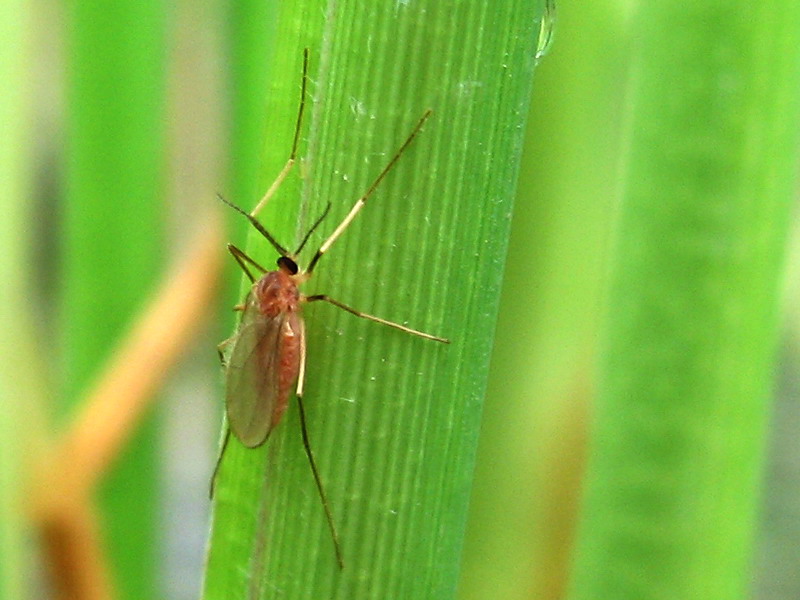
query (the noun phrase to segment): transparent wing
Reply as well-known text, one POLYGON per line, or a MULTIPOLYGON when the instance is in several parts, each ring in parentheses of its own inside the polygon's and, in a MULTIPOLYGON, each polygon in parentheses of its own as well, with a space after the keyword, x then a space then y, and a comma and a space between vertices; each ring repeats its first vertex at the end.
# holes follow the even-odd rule
POLYGON ((226 370, 226 411, 231 430, 245 447, 257 447, 265 442, 273 426, 273 414, 280 401, 279 390, 281 355, 281 332, 288 317, 283 313, 274 318, 266 317, 259 312, 255 304, 248 299, 240 328, 234 339, 226 370))

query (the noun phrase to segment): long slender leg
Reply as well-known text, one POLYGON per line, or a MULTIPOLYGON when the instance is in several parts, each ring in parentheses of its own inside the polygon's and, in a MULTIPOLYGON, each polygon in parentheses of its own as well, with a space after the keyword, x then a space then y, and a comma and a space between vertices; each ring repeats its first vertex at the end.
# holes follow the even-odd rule
POLYGON ((303 54, 303 69, 300 101, 292 146, 288 160, 265 194, 251 212, 247 212, 218 194, 218 198, 223 202, 246 217, 250 222, 270 243, 282 256, 288 256, 288 250, 278 243, 275 239, 257 219, 257 214, 261 211, 278 189, 290 171, 295 162, 302 123, 302 119, 305 108, 305 104, 308 74, 309 50, 305 48, 303 54))
POLYGON ((311 448, 307 428, 305 411, 302 399, 304 386, 306 355, 305 332, 301 331, 300 364, 296 392, 296 396, 298 404, 302 439, 305 452, 307 456, 326 518, 332 539, 338 564, 340 569, 344 568, 343 556, 338 535, 328 501, 311 448))
MULTIPOLYGON (((226 427, 225 433, 217 460, 215 464, 209 484, 209 499, 213 500, 218 473, 229 441, 231 431, 229 427, 226 427)), ((217 349, 220 362, 223 367, 227 367, 223 350, 230 343, 236 338, 231 337, 218 344, 217 349)))
POLYGON ((209 500, 213 499, 215 491, 217 477, 222 463, 223 458, 229 442, 231 431, 229 427, 227 427, 222 444, 211 478, 209 486, 209 500))
POLYGON ((296 395, 298 398, 302 398, 304 394, 304 387, 306 363, 306 346, 305 323, 303 319, 299 319, 300 329, 300 356, 296 390, 296 395))
POLYGON ((307 302, 322 301, 326 302, 346 311, 358 317, 379 323, 422 338, 444 343, 451 343, 448 339, 436 336, 417 330, 359 311, 325 295, 313 295, 304 297, 307 302))
POLYGON ((312 259, 306 272, 310 274, 321 257, 341 235, 350 224, 366 203, 369 198, 387 174, 394 166, 401 156, 417 135, 425 122, 433 112, 429 109, 427 109, 414 128, 411 133, 363 195, 359 198, 346 216, 329 237, 323 243, 312 259))
POLYGON ((249 213, 254 217, 260 213, 288 175, 295 163, 305 105, 308 75, 309 49, 305 48, 303 54, 303 65, 301 91, 301 97, 298 112, 293 142, 289 157, 286 163, 278 175, 254 209, 249 213))

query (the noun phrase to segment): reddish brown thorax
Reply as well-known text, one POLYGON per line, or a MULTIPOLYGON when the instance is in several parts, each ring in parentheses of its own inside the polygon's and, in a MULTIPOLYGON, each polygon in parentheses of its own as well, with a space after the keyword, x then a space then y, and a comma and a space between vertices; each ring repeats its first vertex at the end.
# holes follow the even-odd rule
POLYGON ((265 354, 262 358, 266 370, 275 369, 278 375, 276 393, 271 422, 271 428, 276 427, 287 407, 289 395, 298 378, 303 330, 299 310, 300 296, 295 277, 291 271, 279 263, 279 269, 267 273, 256 282, 254 294, 259 312, 269 319, 280 319, 280 330, 277 334, 278 347, 261 348, 265 354), (276 365, 270 366, 276 351, 278 360, 276 365))
POLYGON ((299 305, 300 294, 292 275, 285 268, 266 273, 256 284, 255 294, 259 307, 259 311, 267 317, 274 318, 278 315, 285 312, 297 312, 299 305))

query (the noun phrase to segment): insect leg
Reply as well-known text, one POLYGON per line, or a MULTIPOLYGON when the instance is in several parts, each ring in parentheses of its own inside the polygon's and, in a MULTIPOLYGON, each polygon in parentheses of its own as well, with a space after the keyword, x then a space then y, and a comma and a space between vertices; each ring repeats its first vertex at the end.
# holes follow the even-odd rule
MULTIPOLYGON (((216 480, 229 440, 231 431, 229 427, 226 427, 226 429, 218 457, 213 470, 209 485, 209 499, 213 500, 216 484, 216 480)), ((232 337, 225 340, 218 344, 217 349, 220 361, 223 367, 226 367, 226 363, 224 354, 224 350, 235 338, 232 337)))
POLYGON ((302 73, 301 96, 295 129, 293 142, 289 157, 286 163, 276 178, 256 206, 250 213, 251 216, 256 216, 266 205, 285 179, 295 163, 306 99, 306 95, 308 76, 309 48, 305 48, 303 54, 303 68, 302 73))
POLYGON ((215 490, 217 476, 230 438, 231 431, 229 427, 226 427, 226 431, 223 439, 221 448, 212 475, 209 486, 209 500, 213 499, 215 490))
POLYGON ((346 216, 329 237, 323 243, 310 262, 306 272, 310 274, 321 257, 347 228, 366 203, 369 198, 387 174, 392 169, 406 149, 417 135, 425 122, 433 112, 429 109, 427 109, 405 141, 395 153, 388 163, 376 178, 364 194, 359 198, 346 216))
POLYGON ((224 350, 235 338, 235 336, 224 340, 217 345, 217 350, 220 361, 222 367, 227 367, 224 354, 224 350))
POLYGON ((373 321, 399 330, 414 335, 427 339, 444 343, 451 343, 448 339, 436 336, 410 328, 400 324, 393 322, 359 311, 325 295, 313 295, 304 297, 307 302, 320 301, 324 301, 348 312, 358 317, 373 321))
POLYGON ((302 399, 303 393, 305 373, 306 349, 304 330, 301 334, 300 363, 296 392, 296 396, 298 404, 302 439, 305 452, 307 456, 326 518, 333 542, 337 561, 340 569, 344 568, 343 556, 338 535, 330 508, 311 448, 307 428, 305 411, 302 399))

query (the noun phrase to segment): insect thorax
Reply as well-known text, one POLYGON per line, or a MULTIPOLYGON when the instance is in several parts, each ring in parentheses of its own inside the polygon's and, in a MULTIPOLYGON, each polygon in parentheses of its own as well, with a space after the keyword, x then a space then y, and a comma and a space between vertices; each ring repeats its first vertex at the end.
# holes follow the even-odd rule
POLYGON ((284 312, 295 312, 299 305, 299 291, 295 282, 291 275, 282 270, 275 270, 267 273, 257 281, 254 291, 259 310, 263 315, 273 318, 284 312))

